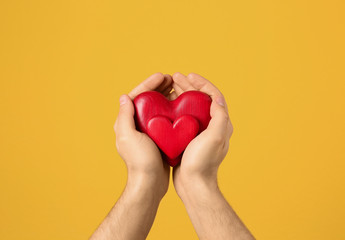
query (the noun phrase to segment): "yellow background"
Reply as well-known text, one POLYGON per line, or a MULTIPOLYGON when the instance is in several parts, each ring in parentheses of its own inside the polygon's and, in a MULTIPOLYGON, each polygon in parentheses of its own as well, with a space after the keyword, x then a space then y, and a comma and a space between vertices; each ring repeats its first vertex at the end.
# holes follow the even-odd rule
MULTIPOLYGON (((175 1, 120 1, 98 0, 74 1, 0 0, 0 233, 1 239, 65 239, 87 239, 106 215, 122 192, 126 181, 125 165, 116 152, 113 125, 117 114, 119 96, 129 91, 153 73, 196 72, 211 80, 226 96, 234 128, 230 150, 219 172, 219 184, 225 196, 257 239, 345 239, 344 223, 345 215, 345 78, 344 70, 345 8, 343 0, 241 1, 175 1)), ((198 239, 183 206, 171 184, 169 190, 162 202, 148 239, 198 239)))

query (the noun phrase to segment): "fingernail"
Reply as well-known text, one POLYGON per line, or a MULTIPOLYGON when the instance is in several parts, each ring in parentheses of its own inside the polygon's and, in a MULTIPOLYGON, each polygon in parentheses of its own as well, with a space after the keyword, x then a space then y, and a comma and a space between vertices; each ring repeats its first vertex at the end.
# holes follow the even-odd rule
POLYGON ((120 106, 125 104, 127 102, 127 98, 126 95, 122 95, 120 98, 119 103, 120 101, 120 106))
POLYGON ((225 105, 225 101, 223 97, 217 97, 216 100, 216 102, 220 105, 224 107, 225 105))

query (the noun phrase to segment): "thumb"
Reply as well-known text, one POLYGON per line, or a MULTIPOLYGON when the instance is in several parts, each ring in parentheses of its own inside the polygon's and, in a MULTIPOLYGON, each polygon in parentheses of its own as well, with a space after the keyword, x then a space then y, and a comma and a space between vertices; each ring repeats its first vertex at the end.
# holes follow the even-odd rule
POLYGON ((119 103, 120 101, 120 107, 118 116, 115 125, 115 131, 117 134, 121 134, 124 132, 135 130, 135 124, 133 116, 134 116, 134 107, 132 101, 129 97, 129 96, 125 94, 120 97, 119 103))

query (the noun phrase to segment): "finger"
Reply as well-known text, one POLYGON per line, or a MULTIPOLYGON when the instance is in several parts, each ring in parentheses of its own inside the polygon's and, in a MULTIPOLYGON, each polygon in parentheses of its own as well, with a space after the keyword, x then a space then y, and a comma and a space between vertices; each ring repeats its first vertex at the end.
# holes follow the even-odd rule
POLYGON ((172 84, 175 94, 178 96, 184 92, 182 88, 176 83, 175 82, 172 84))
POLYGON ((130 96, 123 94, 120 98, 120 108, 119 112, 114 128, 117 135, 127 134, 135 131, 135 124, 133 116, 134 116, 134 107, 132 101, 129 97, 130 96))
POLYGON ((153 74, 131 91, 128 95, 131 99, 133 99, 138 95, 143 92, 147 91, 151 91, 154 90, 161 85, 164 80, 165 79, 163 74, 159 72, 154 74, 153 74))
POLYGON ((177 91, 173 91, 168 95, 168 99, 171 101, 175 100, 178 96, 176 92, 177 91))
MULTIPOLYGON (((213 100, 216 98, 220 97, 224 99, 224 97, 223 95, 215 85, 213 85, 210 81, 203 77, 198 74, 194 73, 189 73, 186 78, 189 83, 190 84, 197 90, 201 91, 209 95, 213 100)), ((224 104, 226 111, 228 111, 227 106, 227 105, 224 100, 224 104)))
POLYGON ((198 74, 194 73, 189 73, 186 78, 190 85, 191 85, 196 89, 204 92, 208 94, 212 97, 213 96, 218 96, 222 95, 220 91, 218 90, 216 86, 213 85, 210 81, 203 77, 198 74))
POLYGON ((184 91, 196 90, 189 82, 186 77, 186 76, 181 73, 177 72, 175 73, 174 73, 172 77, 174 82, 178 87, 184 91))
POLYGON ((211 119, 207 128, 207 130, 212 132, 212 136, 216 137, 218 139, 226 139, 230 138, 232 129, 230 120, 228 113, 225 106, 226 106, 225 99, 221 96, 217 96, 212 102, 210 111, 211 119))
POLYGON ((171 84, 169 87, 165 89, 162 93, 165 97, 168 97, 170 93, 173 88, 171 84))
POLYGON ((230 119, 229 120, 227 126, 227 139, 230 139, 231 135, 232 137, 233 131, 233 126, 230 119))
POLYGON ((164 74, 164 79, 162 83, 154 90, 157 91, 163 94, 167 88, 171 87, 173 79, 172 78, 169 74, 164 74))

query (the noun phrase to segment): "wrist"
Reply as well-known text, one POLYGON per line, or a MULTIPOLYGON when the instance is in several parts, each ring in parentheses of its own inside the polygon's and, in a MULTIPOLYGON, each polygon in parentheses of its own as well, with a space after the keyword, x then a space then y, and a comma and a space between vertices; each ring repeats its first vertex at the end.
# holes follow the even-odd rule
POLYGON ((127 184, 126 185, 125 191, 130 193, 138 198, 147 198, 147 200, 152 201, 158 201, 158 202, 162 199, 166 192, 168 187, 168 183, 169 179, 165 180, 167 181, 162 181, 162 178, 144 173, 132 172, 128 172, 127 184))
POLYGON ((207 198, 212 195, 214 195, 220 193, 219 187, 218 186, 217 179, 216 175, 214 176, 190 175, 188 176, 179 176, 179 181, 175 181, 175 189, 178 195, 181 199, 182 201, 186 201, 189 199, 203 199, 207 198))

